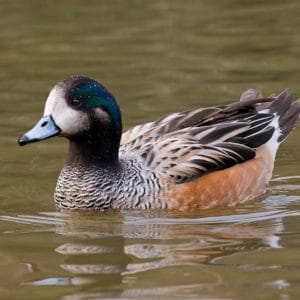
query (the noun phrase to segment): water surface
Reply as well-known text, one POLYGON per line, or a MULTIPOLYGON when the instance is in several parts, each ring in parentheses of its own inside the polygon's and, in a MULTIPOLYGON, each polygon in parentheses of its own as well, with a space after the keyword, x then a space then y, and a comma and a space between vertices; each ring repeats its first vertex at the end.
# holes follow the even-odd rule
POLYGON ((50 88, 60 79, 73 74, 87 75, 98 80, 111 90, 120 103, 125 128, 160 117, 165 114, 194 107, 229 103, 250 87, 262 89, 267 95, 289 87, 299 97, 300 9, 299 1, 195 1, 62 1, 30 1, 2 1, 0 13, 0 97, 0 160, 0 294, 3 299, 252 299, 296 299, 300 297, 300 171, 299 166, 300 128, 295 130, 279 151, 269 193, 261 198, 236 207, 187 213, 123 211, 111 211, 100 213, 73 213, 56 211, 53 202, 53 190, 66 153, 66 141, 59 137, 22 148, 16 145, 17 137, 30 128, 40 118, 44 101, 50 88))

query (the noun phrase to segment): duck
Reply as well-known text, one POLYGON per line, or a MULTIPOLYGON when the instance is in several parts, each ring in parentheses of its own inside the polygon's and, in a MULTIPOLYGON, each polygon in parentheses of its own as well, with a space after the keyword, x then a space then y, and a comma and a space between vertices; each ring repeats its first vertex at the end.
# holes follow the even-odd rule
POLYGON ((258 90, 250 89, 242 94, 239 100, 229 104, 189 110, 170 114, 155 121, 136 126, 122 133, 122 122, 120 108, 113 95, 97 81, 85 76, 72 76, 58 82, 51 90, 46 101, 43 115, 33 128, 19 138, 18 142, 20 146, 58 136, 65 137, 70 143, 65 163, 59 175, 54 194, 55 205, 59 209, 82 210, 129 209, 159 209, 184 211, 232 206, 263 195, 267 192, 274 165, 275 156, 279 146, 287 137, 299 120, 300 100, 292 102, 292 93, 287 89, 278 94, 265 97, 258 90))

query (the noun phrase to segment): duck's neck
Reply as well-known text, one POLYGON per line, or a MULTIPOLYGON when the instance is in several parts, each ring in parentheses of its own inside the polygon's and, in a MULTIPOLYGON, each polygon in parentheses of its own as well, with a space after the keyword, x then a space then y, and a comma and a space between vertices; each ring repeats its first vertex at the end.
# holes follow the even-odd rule
POLYGON ((66 165, 77 166, 75 165, 86 166, 111 166, 118 165, 118 154, 120 142, 120 137, 113 131, 107 128, 101 130, 97 130, 97 132, 93 131, 93 134, 89 133, 81 136, 70 138, 69 149, 66 161, 66 165))

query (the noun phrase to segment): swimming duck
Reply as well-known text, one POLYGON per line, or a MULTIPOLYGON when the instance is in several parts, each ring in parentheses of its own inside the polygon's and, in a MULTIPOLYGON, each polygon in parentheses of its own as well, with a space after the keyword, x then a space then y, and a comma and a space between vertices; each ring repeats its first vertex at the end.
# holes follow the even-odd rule
POLYGON ((264 97, 256 90, 248 90, 242 94, 240 101, 231 104, 197 109, 171 114, 156 121, 134 127, 122 134, 122 126, 120 109, 112 94, 97 81, 83 76, 73 76, 57 83, 50 92, 45 105, 44 115, 36 125, 18 140, 20 146, 59 135, 69 139, 69 149, 65 164, 59 176, 54 195, 56 206, 61 209, 102 210, 108 208, 119 208, 190 210, 237 204, 256 197, 266 192, 268 183, 271 178, 276 152, 280 143, 288 136, 299 118, 300 106, 299 100, 293 103, 291 94, 287 89, 277 96, 264 97))

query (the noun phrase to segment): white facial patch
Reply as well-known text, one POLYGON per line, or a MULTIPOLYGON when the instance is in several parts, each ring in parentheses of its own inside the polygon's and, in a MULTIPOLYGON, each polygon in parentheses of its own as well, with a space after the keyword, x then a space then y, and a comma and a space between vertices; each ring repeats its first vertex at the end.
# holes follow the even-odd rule
POLYGON ((51 90, 47 99, 45 106, 44 112, 44 116, 51 115, 53 119, 57 126, 61 129, 61 133, 67 136, 76 134, 80 132, 88 129, 90 125, 89 120, 87 114, 81 112, 71 108, 67 103, 67 101, 65 98, 65 88, 64 83, 60 82, 51 90))

